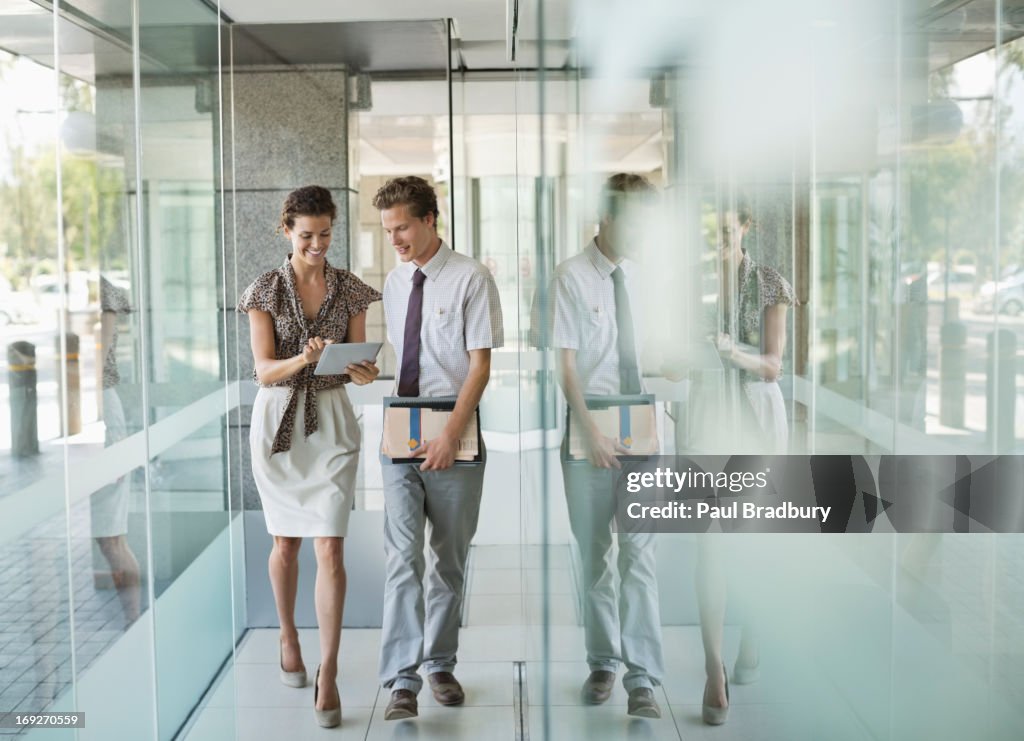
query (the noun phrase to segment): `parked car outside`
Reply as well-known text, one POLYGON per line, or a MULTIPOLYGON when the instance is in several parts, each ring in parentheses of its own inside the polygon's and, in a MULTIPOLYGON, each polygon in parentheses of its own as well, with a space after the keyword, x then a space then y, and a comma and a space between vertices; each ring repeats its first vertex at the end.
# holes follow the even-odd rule
MULTIPOLYGON (((976 286, 976 270, 974 266, 968 265, 953 266, 948 275, 948 298, 958 298, 962 305, 974 299, 976 286)), ((929 302, 941 302, 947 298, 947 273, 941 269, 937 271, 929 271, 927 281, 927 293, 929 302)))
POLYGON ((978 296, 973 305, 974 312, 990 314, 994 312, 1015 317, 1024 313, 1024 272, 1018 272, 997 282, 991 280, 980 287, 978 296))
POLYGON ((6 326, 10 324, 31 324, 38 321, 40 313, 33 296, 30 292, 14 291, 9 281, 4 277, 0 275, 0 326, 6 326))

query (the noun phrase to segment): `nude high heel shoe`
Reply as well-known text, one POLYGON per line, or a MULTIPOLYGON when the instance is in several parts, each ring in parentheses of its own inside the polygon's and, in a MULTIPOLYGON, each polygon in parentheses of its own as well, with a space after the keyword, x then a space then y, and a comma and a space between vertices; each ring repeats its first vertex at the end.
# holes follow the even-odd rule
MULTIPOLYGON (((729 688, 728 673, 723 662, 722 668, 724 677, 727 703, 726 707, 714 707, 709 705, 702 699, 702 718, 704 723, 710 725, 720 725, 724 724, 727 718, 729 710, 729 688)), ((705 689, 705 699, 706 697, 707 683, 705 689)))
POLYGON ((315 707, 318 696, 320 665, 318 665, 316 672, 314 699, 314 706, 317 723, 322 727, 327 728, 338 727, 341 723, 341 706, 333 709, 323 710, 319 710, 315 707))
POLYGON ((279 674, 280 680, 284 685, 294 688, 303 688, 307 683, 307 675, 305 669, 293 672, 286 671, 283 667, 283 646, 279 645, 279 674))

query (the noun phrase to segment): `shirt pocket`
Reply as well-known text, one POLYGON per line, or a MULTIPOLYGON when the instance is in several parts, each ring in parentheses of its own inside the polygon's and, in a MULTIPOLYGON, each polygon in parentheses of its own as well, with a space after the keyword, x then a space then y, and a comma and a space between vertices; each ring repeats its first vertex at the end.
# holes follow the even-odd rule
POLYGON ((613 343, 615 332, 615 314, 606 306, 601 304, 585 306, 585 315, 582 319, 582 333, 580 339, 580 350, 588 357, 594 357, 604 352, 613 343))
POLYGON ((463 331, 463 315, 461 309, 452 307, 437 307, 432 311, 427 319, 429 327, 429 335, 431 340, 447 347, 460 348, 464 346, 463 331))
POLYGON ((586 313, 584 322, 584 326, 588 326, 592 329, 600 328, 609 326, 613 320, 613 314, 604 307, 599 305, 597 306, 590 306, 586 307, 586 313))

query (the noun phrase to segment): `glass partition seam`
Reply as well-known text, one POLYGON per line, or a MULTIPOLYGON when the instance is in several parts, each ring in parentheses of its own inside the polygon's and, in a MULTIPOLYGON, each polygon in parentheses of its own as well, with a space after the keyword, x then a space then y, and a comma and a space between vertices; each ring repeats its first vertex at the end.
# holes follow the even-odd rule
MULTIPOLYGON (((229 134, 232 145, 230 149, 231 167, 231 180, 232 226, 231 235, 232 243, 231 247, 233 274, 233 287, 237 294, 239 286, 237 233, 238 235, 236 185, 235 174, 236 170, 235 147, 235 122, 236 118, 235 105, 234 56, 234 24, 228 26, 229 47, 228 52, 228 76, 230 87, 230 125, 229 134)), ((234 354, 235 364, 235 379, 241 388, 241 352, 236 342, 241 335, 239 329, 241 318, 234 312, 236 346, 234 354)), ((244 443, 240 431, 237 437, 237 458, 238 464, 237 481, 244 481, 244 443)), ((239 503, 240 511, 244 514, 244 493, 240 493, 239 503)), ((243 582, 245 578, 245 563, 243 558, 241 565, 243 582)), ((243 526, 242 531, 243 542, 245 537, 245 530, 243 526)))
POLYGON ((451 17, 442 20, 446 28, 447 59, 446 66, 446 80, 448 104, 448 133, 449 185, 448 189, 449 215, 451 226, 449 237, 451 249, 457 251, 458 247, 456 243, 455 178, 454 153, 454 110, 452 64, 452 41, 453 23, 451 17))
MULTIPOLYGON (((861 318, 860 323, 861 343, 865 350, 861 354, 860 362, 861 384, 861 397, 865 406, 871 405, 871 389, 869 379, 871 371, 871 355, 869 355, 871 322, 869 318, 870 284, 870 256, 869 252, 870 244, 868 229, 861 229, 861 275, 866 276, 860 282, 860 290, 861 318)), ((870 209, 869 200, 870 196, 869 179, 866 174, 862 174, 860 180, 860 191, 861 207, 860 214, 861 224, 867 224, 870 217, 870 209)), ((862 448, 864 453, 871 453, 866 444, 862 448)))
MULTIPOLYGON (((901 184, 903 172, 903 79, 903 20, 904 4, 902 0, 896 2, 895 33, 895 118, 894 122, 895 136, 892 234, 891 238, 893 249, 890 285, 899 287, 900 283, 903 218, 903 201, 901 184)), ((906 309, 898 305, 895 312, 895 325, 893 329, 892 355, 890 363, 890 371, 892 378, 892 400, 891 417, 898 422, 900 418, 900 406, 901 384, 900 369, 902 361, 901 344, 901 318, 906 309)), ((899 424, 894 424, 892 430, 891 453, 897 453, 899 424)))
MULTIPOLYGON (((816 87, 818 79, 816 65, 816 48, 812 43, 809 68, 809 83, 811 92, 809 117, 810 129, 810 170, 809 174, 810 190, 810 232, 808 236, 809 246, 807 260, 807 268, 810 278, 809 284, 810 290, 809 334, 815 343, 819 340, 818 319, 821 297, 821 277, 818 272, 816 256, 820 250, 821 240, 820 210, 818 184, 818 128, 816 87)), ((808 453, 815 454, 817 447, 817 420, 818 416, 817 393, 819 385, 819 364, 812 354, 812 361, 807 365, 810 376, 810 410, 808 430, 810 443, 808 453)))
MULTIPOLYGON (((998 0, 995 4, 995 35, 992 102, 993 114, 994 199, 994 232, 992 261, 993 265, 993 276, 1000 276, 1000 250, 1001 190, 1000 153, 1002 144, 1001 101, 999 82, 1003 37, 1002 32, 1003 12, 1003 0, 998 0)), ((1000 405, 995 403, 990 405, 992 409, 991 419, 986 420, 992 429, 986 430, 992 454, 997 455, 1006 441, 1000 441, 1000 405)), ((999 311, 994 308, 991 353, 993 358, 1000 358, 1001 334, 999 330, 999 311)), ((995 390, 1000 388, 1000 374, 1003 370, 1002 363, 993 360, 990 371, 993 377, 990 382, 995 390)))
MULTIPOLYGON (((1000 616, 997 612, 997 584, 998 548, 995 534, 987 534, 989 557, 988 564, 991 575, 987 582, 987 605, 988 635, 988 670, 987 677, 990 690, 998 685, 995 673, 995 659, 998 655, 997 650, 996 627, 1000 616)), ((994 705, 994 692, 990 691, 987 695, 988 708, 986 714, 989 726, 987 730, 991 733, 993 729, 994 705)), ((997 30, 1002 24, 997 23, 997 30)), ((1001 9, 1001 0, 998 4, 1001 9)))
MULTIPOLYGON (((800 268, 798 242, 798 210, 797 199, 798 195, 796 162, 797 148, 794 143, 790 149, 790 246, 790 263, 795 278, 800 268)), ((787 321, 788 325, 786 329, 792 338, 798 338, 798 330, 802 325, 802 320, 798 319, 798 314, 807 307, 799 304, 806 301, 807 297, 803 290, 806 285, 804 281, 794 280, 794 287, 797 292, 796 304, 787 321)), ((791 399, 789 403, 790 420, 794 423, 792 427, 795 436, 795 428, 797 405, 795 383, 791 382, 789 386, 791 399)), ((794 344, 791 361, 792 373, 791 378, 795 378, 798 372, 801 352, 798 348, 800 344, 798 339, 794 344)), ((807 437, 805 431, 803 449, 807 449, 807 437)), ((808 421, 805 406, 803 416, 806 425, 808 421)))
MULTIPOLYGON (((60 134, 60 111, 62 107, 60 76, 60 0, 55 0, 52 16, 53 51, 54 56, 53 65, 53 135, 55 147, 55 179, 57 270, 59 285, 58 351, 60 385, 59 398, 61 422, 59 430, 62 444, 63 486, 65 526, 65 554, 67 573, 68 638, 70 646, 71 688, 74 708, 78 708, 78 690, 75 633, 75 597, 73 571, 71 507, 71 495, 69 481, 70 459, 68 440, 70 429, 67 338, 68 334, 68 301, 67 252, 63 226, 62 169, 62 144, 60 134)), ((78 737, 77 728, 74 733, 78 737)))
POLYGON ((342 174, 340 178, 345 201, 346 227, 344 232, 345 260, 346 269, 351 270, 354 245, 353 240, 352 222, 358 218, 358 214, 353 218, 351 193, 358 193, 358 188, 352 188, 351 171, 353 160, 349 137, 351 129, 352 111, 352 106, 349 95, 350 74, 351 70, 350 66, 346 64, 340 66, 343 81, 342 86, 343 92, 340 103, 340 117, 346 138, 343 146, 339 147, 340 170, 342 174))
MULTIPOLYGON (((524 506, 524 491, 523 478, 524 464, 522 426, 522 406, 523 402, 522 385, 522 354, 520 351, 517 355, 517 414, 518 443, 517 447, 519 471, 519 518, 521 535, 520 564, 524 563, 525 544, 529 542, 527 530, 526 508, 524 506)), ((519 161, 518 100, 519 84, 518 79, 513 86, 513 125, 514 135, 513 139, 515 196, 513 200, 515 215, 515 245, 517 262, 521 256, 519 226, 520 221, 520 204, 521 194, 518 175, 519 161)), ((525 570, 521 567, 519 577, 521 591, 525 594, 525 570)), ((481 251, 481 239, 474 239, 474 248, 479 255, 481 251)), ((473 205, 477 221, 480 217, 479 201, 473 205)), ((520 314, 521 308, 517 291, 517 318, 520 314)), ((527 601, 523 600, 524 614, 527 601)), ((529 624, 529 620, 524 620, 524 624, 529 624)))
MULTIPOLYGON (((231 388, 238 385, 238 380, 232 377, 227 359, 231 357, 229 343, 228 318, 231 304, 228 299, 227 264, 227 230, 225 216, 225 172, 223 54, 221 25, 224 21, 220 12, 220 0, 216 0, 217 24, 217 57, 216 76, 218 95, 218 117, 217 121, 220 165, 219 190, 222 311, 222 344, 221 349, 224 359, 224 414, 223 431, 225 443, 224 450, 224 470, 230 473, 232 465, 232 435, 231 414, 233 408, 231 388)), ((232 476, 227 475, 223 478, 226 488, 225 509, 228 545, 229 596, 231 620, 231 661, 233 666, 237 657, 235 632, 238 621, 235 593, 236 576, 235 571, 235 545, 234 541, 232 476)), ((234 353, 237 364, 238 353, 234 353)))
POLYGON ((144 194, 142 159, 142 101, 141 94, 140 11, 139 0, 131 0, 132 70, 135 151, 135 155, 136 276, 139 293, 139 302, 141 317, 139 324, 140 358, 141 421, 144 433, 143 440, 144 451, 143 484, 145 507, 144 517, 146 537, 147 577, 147 596, 150 613, 150 639, 152 648, 151 667, 153 714, 153 739, 159 739, 159 674, 157 666, 153 533, 152 524, 150 452, 149 345, 149 306, 145 270, 145 254, 144 243, 145 231, 143 198, 144 194))
MULTIPOLYGON (((541 613, 542 627, 542 684, 541 691, 543 739, 551 739, 550 676, 550 644, 551 640, 550 619, 550 528, 548 507, 547 486, 549 479, 549 462, 546 454, 541 456, 542 505, 541 509, 542 567, 541 585, 542 597, 541 613)), ((545 55, 545 0, 537 0, 537 30, 538 34, 537 61, 539 135, 538 140, 540 186, 543 191, 546 182, 545 95, 546 64, 545 55)), ((548 255, 545 225, 550 222, 547 199, 541 196, 535 221, 537 232, 537 244, 541 257, 548 255)), ((548 353, 541 353, 542 378, 548 379, 548 353)), ((545 395, 543 385, 540 393, 542 421, 545 417, 545 395)), ((541 259, 539 263, 542 267, 545 261, 541 259)))
MULTIPOLYGON (((902 200, 900 190, 902 162, 902 124, 903 118, 902 99, 903 43, 903 0, 896 2, 895 26, 896 104, 895 127, 895 180, 893 204, 894 216, 893 250, 893 284, 898 286, 900 255, 902 235, 902 200)), ((887 710, 887 735, 891 739, 896 718, 894 705, 892 701, 896 666, 895 652, 897 605, 897 571, 899 534, 890 535, 891 546, 889 557, 890 565, 889 572, 890 586, 887 597, 889 612, 888 629, 889 645, 886 684, 889 690, 889 700, 887 710)), ((899 422, 900 375, 899 371, 900 337, 900 323, 898 315, 894 330, 893 354, 894 358, 892 367, 894 408, 892 410, 893 428, 892 453, 896 453, 899 422)))
POLYGON ((888 675, 886 679, 889 700, 887 711, 887 738, 892 740, 895 721, 895 709, 892 700, 895 694, 896 659, 895 654, 897 622, 899 617, 897 579, 899 578, 898 566, 899 560, 899 534, 893 533, 890 537, 889 572, 890 586, 887 597, 889 611, 888 630, 888 675))

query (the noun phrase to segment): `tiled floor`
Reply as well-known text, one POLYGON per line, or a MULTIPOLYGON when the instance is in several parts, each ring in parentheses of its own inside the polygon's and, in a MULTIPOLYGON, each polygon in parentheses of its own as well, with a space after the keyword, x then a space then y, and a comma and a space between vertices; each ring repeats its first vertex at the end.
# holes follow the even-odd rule
MULTIPOLYGON (((587 673, 569 548, 550 550, 548 624, 542 631, 542 566, 539 550, 505 546, 475 548, 470 562, 469 591, 461 636, 458 674, 467 688, 467 704, 458 708, 439 707, 427 692, 420 692, 421 712, 416 720, 387 723, 381 717, 388 696, 378 689, 376 673, 380 634, 378 630, 348 630, 343 633, 341 693, 345 709, 342 728, 328 731, 314 726, 311 688, 291 690, 277 682, 277 631, 253 630, 246 635, 233 668, 229 668, 183 737, 188 741, 239 739, 254 741, 282 736, 375 739, 513 739, 517 724, 513 704, 515 662, 526 662, 526 730, 533 739, 600 741, 604 739, 714 739, 718 741, 896 741, 921 722, 901 703, 907 693, 930 691, 932 679, 925 672, 959 671, 966 659, 976 659, 999 677, 959 675, 957 692, 997 689, 1001 703, 1024 678, 1019 665, 1022 579, 1013 565, 1024 563, 1024 539, 991 541, 945 536, 916 591, 904 587, 905 575, 895 581, 895 603, 889 596, 892 563, 883 557, 900 549, 880 547, 877 541, 846 539, 830 560, 807 559, 797 546, 803 567, 790 569, 820 588, 776 593, 777 604, 764 611, 766 633, 761 643, 762 677, 755 685, 731 686, 731 711, 724 727, 704 726, 699 705, 704 683, 703 654, 698 626, 668 626, 663 629, 664 683, 655 693, 664 713, 660 721, 632 718, 626 714, 626 693, 619 683, 606 705, 580 706, 577 692, 587 673), (818 615, 846 615, 854 622, 848 640, 835 640, 839 625, 822 624, 818 615), (798 629, 773 633, 771 619, 779 617, 798 629), (983 637, 972 633, 980 624, 989 628, 983 637)), ((954 695, 945 716, 970 727, 965 698, 954 695)), ((300 631, 308 667, 315 666, 318 648, 315 630, 300 631)), ((1011 713, 1009 721, 980 728, 976 738, 997 739, 1017 722, 1011 713)), ((740 631, 730 625, 725 631, 725 655, 730 662, 736 655, 740 631)), ((962 738, 963 729, 937 729, 931 738, 962 738)), ((935 697, 915 698, 919 707, 941 709, 935 697)), ((782 560, 778 571, 789 574, 782 560)))
MULTIPOLYGON (((68 605, 66 523, 61 517, 0 549, 0 708, 28 712, 45 710, 72 682, 71 633, 68 605)), ((130 625, 116 590, 97 588, 94 578, 89 530, 89 505, 87 501, 72 510, 72 539, 71 560, 73 577, 75 632, 75 670, 81 675, 130 625)), ((19 735, 14 729, 0 729, 0 736, 19 735)), ((141 590, 141 599, 145 600, 145 590, 141 590)))
MULTIPOLYGON (((727 726, 712 728, 701 723, 699 700, 703 687, 699 634, 694 627, 665 628, 666 665, 671 668, 656 696, 663 710, 662 720, 633 719, 626 714, 626 691, 617 683, 610 700, 603 706, 585 708, 578 703, 578 689, 588 670, 579 656, 583 632, 577 627, 555 629, 552 634, 546 702, 538 631, 520 626, 465 627, 458 674, 467 691, 467 703, 461 708, 441 708, 427 691, 419 693, 420 715, 416 720, 388 723, 381 718, 387 695, 377 687, 376 670, 380 631, 346 629, 342 640, 340 689, 344 719, 341 729, 325 730, 314 725, 312 686, 299 690, 284 687, 277 679, 276 630, 250 630, 240 647, 234 670, 228 670, 197 714, 194 724, 183 737, 187 741, 224 741, 231 738, 259 741, 284 737, 360 739, 514 739, 513 694, 513 661, 529 653, 535 659, 526 663, 528 721, 531 738, 549 739, 744 739, 789 741, 818 738, 798 723, 799 709, 783 698, 784 692, 769 681, 731 689, 732 709, 727 726)), ((308 668, 313 669, 318 651, 316 631, 301 630, 300 637, 308 668)), ((726 646, 734 652, 737 637, 729 631, 726 646)), ((855 718, 846 717, 846 728, 857 727, 855 718)), ((849 738, 871 738, 866 732, 849 738)), ((828 710, 834 720, 837 709, 828 710)))
MULTIPOLYGON (((697 626, 664 627, 665 678, 656 695, 664 711, 662 720, 633 719, 625 714, 626 694, 619 684, 605 706, 581 707, 576 696, 586 672, 569 548, 550 550, 548 624, 542 631, 542 563, 539 550, 505 546, 474 548, 457 672, 467 688, 467 704, 458 708, 441 707, 422 691, 420 716, 414 721, 387 723, 381 718, 387 695, 379 689, 376 674, 380 635, 378 630, 345 630, 342 641, 340 691, 345 708, 342 728, 323 731, 314 722, 312 686, 294 691, 277 680, 277 631, 249 630, 236 655, 180 736, 187 741, 332 737, 359 739, 514 739, 517 720, 513 707, 515 662, 525 661, 527 728, 533 739, 683 739, 819 741, 902 740, 894 730, 919 723, 902 696, 955 680, 1009 705, 1024 692, 1023 653, 1024 537, 940 536, 926 566, 911 575, 893 564, 888 555, 899 553, 905 542, 879 547, 883 534, 842 538, 843 563, 802 559, 804 576, 818 586, 792 599, 782 594, 765 614, 796 622, 808 620, 796 611, 829 603, 822 614, 846 613, 864 621, 844 640, 836 641, 836 625, 812 625, 805 647, 767 631, 762 644, 763 677, 757 684, 731 687, 731 710, 727 725, 713 729, 701 723, 699 702, 703 689, 703 655, 697 626)), ((0 707, 41 711, 72 680, 67 618, 66 552, 60 523, 0 552, 0 707)), ((72 547, 78 675, 122 633, 126 624, 116 592, 94 588, 86 517, 74 517, 72 547)), ((300 633, 307 666, 312 674, 320 651, 315 630, 300 633)), ((970 700, 953 695, 945 716, 963 723, 970 700)), ((724 640, 727 661, 735 657, 739 631, 729 626, 724 640)), ((1024 734, 998 735, 1012 726, 1003 725, 975 739, 1021 738, 1024 734)), ((942 709, 940 700, 911 698, 918 706, 942 709)), ((693 589, 685 575, 679 588, 693 589)), ((791 577, 799 570, 779 569, 791 577)))
MULTIPOLYGON (((589 670, 583 658, 583 630, 577 623, 568 548, 551 552, 552 617, 545 651, 539 617, 540 602, 530 593, 540 581, 538 553, 513 547, 476 548, 471 561, 466 626, 461 631, 458 674, 468 693, 464 707, 440 707, 426 690, 419 694, 420 716, 410 721, 383 722, 382 713, 388 697, 376 682, 380 630, 348 629, 342 634, 340 691, 344 717, 341 729, 325 730, 314 725, 312 686, 299 690, 284 687, 277 679, 277 631, 250 630, 240 645, 234 667, 227 670, 183 735, 184 741, 224 741, 231 738, 259 741, 280 738, 285 734, 296 738, 486 740, 515 738, 516 721, 513 703, 515 661, 525 661, 527 729, 532 739, 672 739, 739 739, 800 741, 820 738, 811 726, 797 723, 798 713, 787 690, 769 681, 731 689, 732 709, 727 726, 712 728, 702 724, 699 704, 703 688, 703 658, 698 627, 666 626, 663 638, 666 669, 665 684, 655 692, 664 714, 660 721, 636 718, 626 715, 626 693, 619 680, 608 703, 595 707, 579 705, 578 691, 589 670)), ((299 631, 306 665, 312 673, 319 651, 316 630, 299 631)), ((735 656, 739 632, 728 627, 725 644, 727 656, 735 656)), ((862 728, 854 717, 844 717, 845 728, 862 728)), ((866 732, 839 738, 871 738, 866 732)), ((843 710, 830 708, 831 718, 843 710)))

